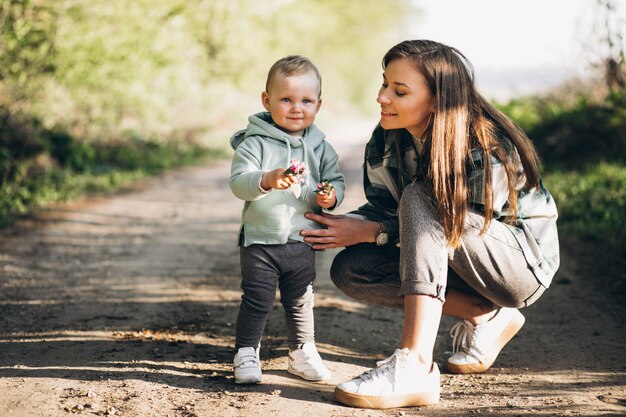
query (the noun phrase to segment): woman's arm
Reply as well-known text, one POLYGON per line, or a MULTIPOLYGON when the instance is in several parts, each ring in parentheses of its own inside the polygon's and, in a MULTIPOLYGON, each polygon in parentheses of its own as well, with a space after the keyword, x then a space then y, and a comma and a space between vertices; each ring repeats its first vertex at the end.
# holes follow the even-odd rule
POLYGON ((316 221, 326 227, 325 229, 309 230, 302 230, 301 234, 306 242, 313 243, 313 249, 328 249, 355 245, 359 243, 376 243, 376 236, 381 227, 379 223, 383 223, 389 237, 389 245, 395 245, 399 234, 398 218, 396 214, 398 203, 389 187, 396 189, 398 187, 383 161, 385 153, 385 143, 388 133, 378 125, 365 148, 365 156, 363 184, 367 203, 347 215, 332 215, 328 214, 318 215, 311 213, 304 215, 309 219, 316 221))
POLYGON ((377 233, 381 228, 379 222, 383 222, 389 237, 389 245, 395 244, 399 234, 398 220, 396 215, 397 207, 397 202, 388 187, 391 186, 397 188, 393 178, 383 163, 386 137, 387 133, 379 126, 374 130, 365 150, 364 189, 367 203, 348 215, 316 215, 312 213, 305 214, 307 218, 318 222, 326 227, 326 229, 304 230, 300 234, 305 237, 305 242, 313 243, 313 249, 324 249, 349 246, 360 243, 375 243, 377 233))
POLYGON ((304 217, 315 221, 325 226, 325 229, 303 230, 299 233, 304 237, 304 241, 312 244, 313 249, 326 249, 349 246, 361 243, 375 243, 376 235, 380 228, 379 222, 372 221, 347 215, 338 215, 306 213, 304 217))

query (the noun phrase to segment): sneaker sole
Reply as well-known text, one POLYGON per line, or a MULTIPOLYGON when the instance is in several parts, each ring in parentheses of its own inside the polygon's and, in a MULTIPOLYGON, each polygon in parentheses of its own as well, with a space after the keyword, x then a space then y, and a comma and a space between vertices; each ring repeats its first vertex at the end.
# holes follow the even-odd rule
POLYGON ((320 378, 314 378, 308 377, 302 373, 298 372, 294 367, 289 366, 287 370, 290 374, 297 376, 308 381, 314 381, 314 382, 330 380, 331 378, 330 374, 325 376, 323 376, 320 378))
POLYGON ((433 405, 439 403, 440 397, 440 392, 426 392, 407 394, 402 394, 386 396, 368 396, 350 393, 336 387, 335 390, 335 399, 344 405, 361 408, 376 409, 381 409, 420 406, 433 405))
POLYGON ((494 363, 503 347, 516 335, 523 326, 525 322, 525 318, 521 313, 512 319, 496 341, 492 349, 492 353, 486 356, 485 360, 478 363, 466 364, 455 364, 448 361, 447 364, 447 368, 451 373, 458 374, 462 374, 481 373, 487 371, 494 363))
POLYGON ((246 376, 248 377, 243 377, 239 378, 235 377, 235 383, 238 384, 257 384, 262 382, 262 378, 261 377, 251 376, 246 376))

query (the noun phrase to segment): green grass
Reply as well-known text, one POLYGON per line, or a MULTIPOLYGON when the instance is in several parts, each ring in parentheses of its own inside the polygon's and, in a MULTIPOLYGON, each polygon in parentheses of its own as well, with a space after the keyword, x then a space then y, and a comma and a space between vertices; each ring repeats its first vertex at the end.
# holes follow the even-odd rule
POLYGON ((606 243, 608 247, 614 248, 619 252, 626 253, 625 247, 626 233, 626 168, 623 164, 602 162, 588 167, 580 171, 552 172, 544 175, 544 182, 555 198, 559 212, 559 227, 561 231, 579 236, 588 240, 606 243))
POLYGON ((120 189, 138 180, 158 173, 171 168, 199 163, 211 159, 224 157, 225 153, 220 150, 211 150, 192 143, 170 142, 142 142, 136 141, 123 144, 97 146, 84 144, 77 145, 77 150, 70 151, 63 167, 46 154, 42 154, 37 158, 21 161, 13 165, 11 172, 11 179, 0 182, 0 229, 13 223, 18 216, 25 215, 36 209, 52 202, 69 200, 85 194, 112 192, 120 189))
POLYGON ((605 97, 592 100, 590 91, 568 92, 557 95, 520 98, 498 106, 522 127, 535 144, 542 160, 544 182, 555 198, 559 212, 559 231, 595 242, 606 243, 608 250, 626 254, 625 246, 626 234, 626 92, 622 91, 607 93, 605 97))
POLYGON ((603 100, 590 101, 585 94, 580 93, 575 100, 568 101, 560 97, 542 98, 538 96, 512 100, 508 103, 498 106, 519 124, 533 141, 547 170, 579 170, 599 162, 626 163, 626 92, 609 93, 603 100))

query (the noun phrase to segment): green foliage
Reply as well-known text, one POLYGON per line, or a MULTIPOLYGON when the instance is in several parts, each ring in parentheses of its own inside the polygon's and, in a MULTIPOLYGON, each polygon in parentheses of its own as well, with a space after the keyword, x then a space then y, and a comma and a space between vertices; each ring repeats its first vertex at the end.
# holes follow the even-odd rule
MULTIPOLYGON (((276 0, 267 2, 267 7, 255 7, 253 0, 238 0, 230 10, 249 25, 247 30, 242 30, 241 25, 220 24, 219 29, 227 33, 220 54, 218 74, 229 76, 248 91, 254 91, 255 98, 264 83, 267 71, 274 61, 287 54, 303 54, 312 59, 320 69, 324 80, 323 96, 359 106, 372 101, 382 72, 381 63, 382 57, 388 48, 405 37, 405 29, 417 13, 407 3, 399 0, 387 0, 383 8, 378 0, 345 1, 325 0, 276 0)), ((214 27, 208 38, 216 39, 214 27)), ((211 27, 204 23, 201 27, 211 27)))
POLYGON ((16 176, 12 182, 0 184, 0 228, 10 225, 17 216, 28 213, 34 208, 56 201, 67 200, 86 193, 110 191, 129 184, 145 176, 144 172, 138 170, 128 171, 112 171, 107 173, 97 174, 90 173, 84 174, 77 174, 68 170, 52 170, 42 172, 32 177, 27 163, 22 163, 19 168, 16 176))
POLYGON ((626 165, 611 163, 598 163, 579 172, 553 172, 546 175, 544 181, 556 200, 560 215, 559 222, 561 228, 567 232, 586 238, 605 243, 618 249, 626 255, 626 165))
POLYGON ((18 99, 26 97, 33 92, 31 83, 36 82, 37 78, 54 71, 54 40, 56 32, 56 13, 53 7, 46 5, 45 0, 0 0, 0 80, 12 88, 18 99))
POLYGON ((58 33, 56 37, 58 53, 54 80, 49 86, 47 99, 43 104, 55 101, 59 95, 67 101, 43 109, 37 108, 38 114, 43 114, 49 124, 61 123, 72 128, 72 133, 88 139, 109 137, 117 140, 124 130, 131 129, 146 137, 157 135, 166 136, 173 130, 180 128, 177 121, 182 103, 205 109, 194 90, 205 88, 201 72, 205 64, 201 55, 196 59, 190 55, 196 45, 184 27, 178 27, 171 10, 177 8, 176 2, 125 1, 89 2, 61 1, 58 33))
MULTIPOLYGON (((250 112, 259 111, 259 98, 269 66, 281 56, 297 53, 311 57, 324 73, 325 102, 337 107, 372 96, 380 70, 380 59, 411 15, 412 7, 401 0, 389 0, 382 9, 378 0, 339 2, 332 0, 268 0, 261 5, 251 0, 137 0, 130 2, 123 0, 0 0, 0 224, 41 204, 96 189, 105 189, 133 178, 197 160, 207 153, 205 144, 214 141, 216 128, 231 132, 242 126, 250 112)), ((228 135, 223 135, 220 145, 226 148, 228 135)))
POLYGON ((281 56, 296 53, 310 56, 322 70, 329 102, 358 104, 375 93, 375 79, 380 76, 380 60, 385 50, 402 36, 403 24, 414 15, 412 6, 400 0, 389 0, 383 9, 377 0, 364 0, 357 2, 337 2, 333 0, 269 0, 261 7, 251 0, 216 1, 212 0, 106 0, 85 1, 65 0, 0 0, 0 105, 21 110, 39 119, 47 127, 59 127, 82 140, 117 140, 129 129, 145 137, 168 137, 172 131, 204 131, 228 117, 243 121, 250 111, 244 105, 228 106, 226 101, 243 94, 256 104, 269 66, 281 56))
POLYGON ((609 94, 600 102, 591 101, 586 94, 580 93, 574 101, 569 103, 558 97, 547 98, 537 97, 517 99, 499 107, 522 127, 533 141, 539 152, 546 169, 576 169, 603 161, 626 163, 626 91, 617 91, 609 94))
POLYGON ((528 97, 514 100, 499 107, 519 124, 534 142, 541 157, 545 173, 544 182, 555 198, 559 212, 559 224, 560 230, 603 243, 625 255, 626 227, 626 91, 609 91, 599 100, 595 91, 576 91, 572 100, 570 91, 556 95, 528 97))
POLYGON ((135 136, 123 141, 86 142, 77 140, 64 131, 45 129, 39 121, 23 115, 14 115, 0 107, 0 228, 10 224, 16 215, 25 214, 34 208, 53 201, 68 199, 87 192, 114 190, 139 178, 181 165, 195 163, 208 158, 223 156, 223 152, 212 151, 188 139, 176 138, 166 141, 140 138, 135 136))

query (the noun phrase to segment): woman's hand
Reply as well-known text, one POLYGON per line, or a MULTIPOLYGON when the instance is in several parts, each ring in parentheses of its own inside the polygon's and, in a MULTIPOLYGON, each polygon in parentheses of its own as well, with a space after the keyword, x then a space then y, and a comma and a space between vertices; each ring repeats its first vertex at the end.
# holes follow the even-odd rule
POLYGON ((299 233, 304 237, 304 241, 312 244, 313 249, 326 249, 349 246, 360 243, 369 242, 375 242, 375 237, 376 233, 379 229, 379 223, 358 218, 342 215, 337 215, 306 213, 305 218, 313 220, 325 226, 327 229, 303 230, 299 233))

